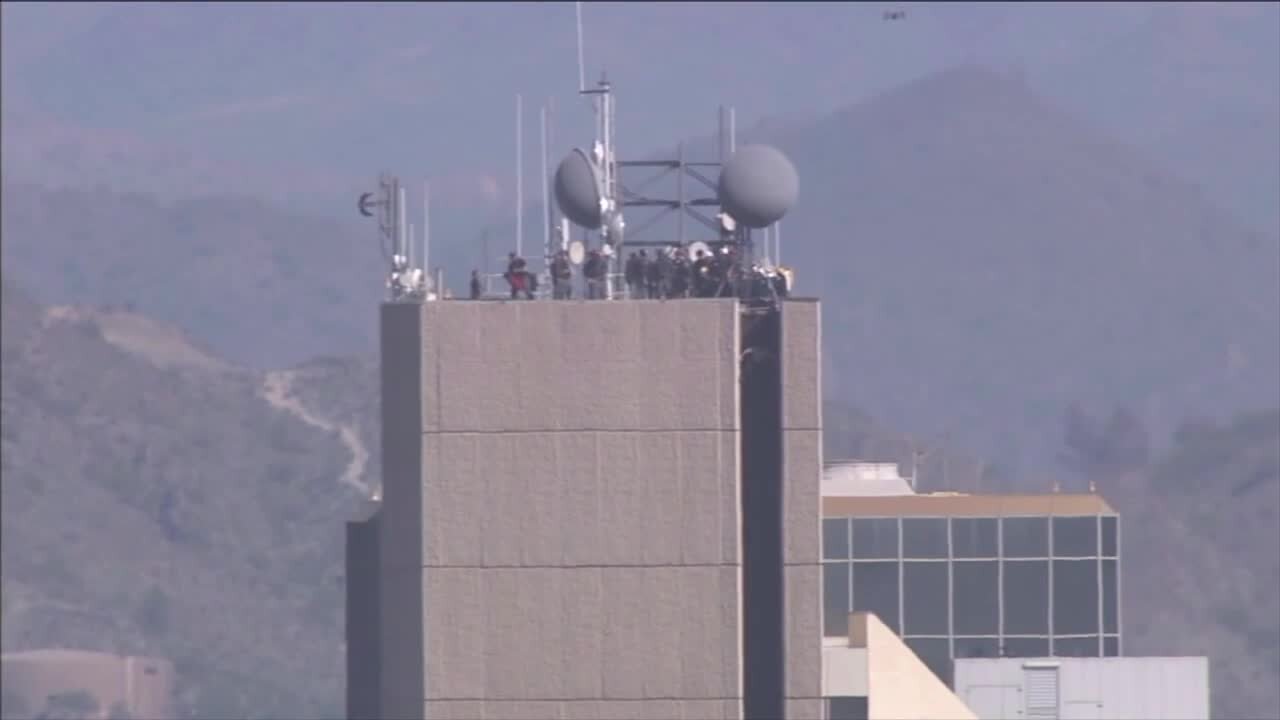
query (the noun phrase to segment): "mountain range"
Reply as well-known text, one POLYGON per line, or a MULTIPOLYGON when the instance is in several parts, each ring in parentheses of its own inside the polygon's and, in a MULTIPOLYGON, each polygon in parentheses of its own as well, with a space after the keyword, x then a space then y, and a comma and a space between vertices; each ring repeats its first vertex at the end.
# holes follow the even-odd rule
MULTIPOLYGON (((1280 355, 1280 240, 1239 222, 1196 188, 1041 97, 1015 76, 969 65, 909 83, 802 127, 751 126, 741 130, 742 142, 772 141, 793 158, 802 179, 801 201, 785 222, 785 261, 798 269, 798 292, 824 298, 829 393, 891 424, 931 435, 955 433, 955 442, 1018 469, 1047 459, 1067 405, 1131 406, 1164 438, 1188 412, 1217 414, 1278 404, 1280 355)), ((8 182, 3 227, 5 260, 42 301, 130 304, 146 315, 177 324, 235 362, 258 368, 281 367, 315 356, 372 353, 374 305, 382 278, 373 227, 279 211, 262 201, 227 196, 175 201, 97 190, 51 190, 8 182)), ((476 261, 476 235, 443 235, 433 252, 456 288, 476 261)), ((500 256, 510 226, 499 224, 491 252, 500 256)), ((689 152, 705 152, 705 144, 694 140, 689 152)))
MULTIPOLYGON (((514 94, 525 94, 525 181, 536 178, 537 106, 555 97, 553 144, 560 148, 590 133, 590 117, 571 95, 577 80, 573 10, 569 3, 326 5, 257 4, 192 6, 12 3, 2 9, 6 173, 53 185, 105 183, 117 188, 177 196, 248 191, 311 213, 347 214, 351 197, 382 167, 431 178, 442 198, 438 220, 479 213, 513 197, 514 94)), ((904 22, 885 22, 874 4, 770 3, 592 4, 583 11, 587 82, 606 70, 622 94, 621 146, 633 154, 713 128, 716 104, 736 104, 741 120, 793 115, 811 120, 914 79, 966 62, 1014 70, 1037 91, 1143 149, 1217 145, 1238 172, 1214 173, 1214 165, 1171 155, 1166 164, 1189 181, 1202 183, 1220 205, 1236 204, 1248 224, 1280 235, 1280 214, 1268 200, 1280 167, 1274 156, 1247 152, 1280 108, 1280 11, 1274 3, 968 3, 913 3, 904 22), (1242 136, 1228 130, 1241 114, 1256 128, 1242 136), (712 30, 733 22, 732 40, 712 30)))

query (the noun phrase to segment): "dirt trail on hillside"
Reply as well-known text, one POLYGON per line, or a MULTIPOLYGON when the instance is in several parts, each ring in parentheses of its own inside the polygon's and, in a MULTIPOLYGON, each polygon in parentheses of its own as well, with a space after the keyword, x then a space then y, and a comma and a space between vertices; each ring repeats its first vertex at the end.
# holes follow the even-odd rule
POLYGON ((330 421, 311 412, 292 393, 292 384, 296 373, 292 370, 270 371, 265 377, 262 392, 264 399, 272 406, 291 414, 307 424, 325 431, 337 433, 352 455, 351 460, 339 478, 340 482, 357 490, 368 497, 373 489, 363 481, 363 476, 369 460, 369 452, 353 426, 330 421))

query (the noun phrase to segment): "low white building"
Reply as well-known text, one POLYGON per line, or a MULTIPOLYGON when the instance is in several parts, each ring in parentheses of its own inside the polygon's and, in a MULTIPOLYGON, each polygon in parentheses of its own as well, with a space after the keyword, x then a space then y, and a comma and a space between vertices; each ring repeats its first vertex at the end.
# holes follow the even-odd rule
POLYGON ((824 469, 821 490, 823 497, 905 496, 915 494, 908 479, 901 476, 897 463, 885 463, 854 461, 827 462, 824 469))
POLYGON ((1209 720, 1209 670, 1207 657, 1055 657, 1051 658, 957 658, 954 665, 954 693, 982 720, 1049 718, 1064 720, 1209 720))

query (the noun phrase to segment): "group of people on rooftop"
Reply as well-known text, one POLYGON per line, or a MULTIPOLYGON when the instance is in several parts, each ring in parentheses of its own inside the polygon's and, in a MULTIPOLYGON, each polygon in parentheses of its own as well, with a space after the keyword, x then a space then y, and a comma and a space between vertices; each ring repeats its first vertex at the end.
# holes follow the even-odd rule
MULTIPOLYGON (((696 248, 691 258, 687 249, 677 245, 659 249, 651 255, 647 249, 631 252, 623 264, 623 279, 630 299, 662 299, 726 297, 738 296, 743 289, 786 295, 786 282, 781 275, 766 275, 757 268, 744 269, 737 260, 735 247, 725 244, 714 252, 696 248), (755 283, 751 288, 744 288, 744 283, 755 283)), ((597 248, 587 252, 581 268, 587 300, 608 298, 609 258, 597 248)), ((538 275, 528 270, 526 259, 511 251, 503 277, 508 285, 511 299, 533 299, 538 289, 538 275)), ((574 268, 567 251, 560 250, 552 257, 548 267, 553 299, 573 299, 574 268)), ((485 294, 479 271, 472 270, 470 298, 479 300, 485 294)))

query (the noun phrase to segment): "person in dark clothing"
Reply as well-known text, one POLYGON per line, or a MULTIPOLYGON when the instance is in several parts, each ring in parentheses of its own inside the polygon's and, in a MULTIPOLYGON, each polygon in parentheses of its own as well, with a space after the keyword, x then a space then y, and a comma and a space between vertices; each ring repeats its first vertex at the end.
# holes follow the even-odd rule
POLYGON ((471 271, 470 282, 470 298, 473 300, 477 300, 481 298, 483 293, 483 285, 478 270, 474 269, 471 271))
POLYGON ((643 280, 644 272, 644 265, 642 259, 633 251, 627 258, 624 265, 624 278, 628 287, 631 299, 641 299, 644 295, 644 284, 643 280))
POLYGON ((684 298, 689 295, 692 282, 692 269, 686 249, 677 247, 671 267, 670 277, 667 281, 668 285, 668 297, 677 298, 684 298))
POLYGON ((736 255, 731 247, 727 245, 721 247, 713 257, 711 274, 713 285, 711 294, 715 297, 731 297, 736 295, 739 276, 736 255))
POLYGON ((633 295, 633 298, 648 298, 655 299, 658 297, 656 292, 651 291, 647 280, 651 268, 654 264, 653 260, 648 255, 646 250, 642 249, 639 251, 638 272, 638 293, 633 295))
POLYGON ((787 298, 789 294, 789 289, 786 275, 779 271, 772 277, 771 281, 774 293, 780 298, 787 298))
POLYGON ((572 272, 567 252, 562 250, 557 253, 553 259, 550 270, 552 278, 554 299, 570 299, 572 295, 572 272))
POLYGON ((669 254, 663 250, 658 250, 654 259, 645 265, 645 284, 648 297, 654 299, 665 299, 668 295, 667 280, 670 275, 671 260, 669 254))
POLYGON ((715 285, 711 274, 713 263, 711 257, 699 248, 692 263, 693 285, 693 294, 697 297, 711 297, 715 290, 715 285))
POLYGON ((608 272, 607 261, 598 250, 591 250, 582 270, 587 284, 587 300, 605 299, 605 286, 608 272))
POLYGON ((530 287, 528 274, 526 270, 526 261, 515 253, 511 252, 508 257, 508 267, 504 276, 510 286, 510 299, 517 299, 520 294, 524 294, 527 299, 534 299, 530 287))

